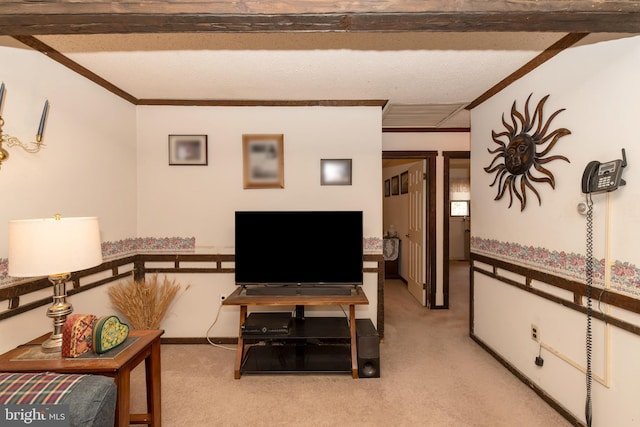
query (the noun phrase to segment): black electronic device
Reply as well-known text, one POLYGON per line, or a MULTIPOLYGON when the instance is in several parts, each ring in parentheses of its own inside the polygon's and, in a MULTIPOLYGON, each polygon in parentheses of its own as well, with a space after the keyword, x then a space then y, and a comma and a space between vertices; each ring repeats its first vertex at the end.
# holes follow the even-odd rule
POLYGON ((380 378, 380 363, 379 340, 379 335, 375 327, 370 319, 356 319, 356 326, 357 354, 358 374, 359 378, 380 378))
POLYGON ((622 148, 622 159, 614 160, 608 162, 602 163, 598 161, 592 161, 587 164, 583 173, 582 182, 582 192, 586 194, 591 193, 609 192, 616 190, 619 186, 623 186, 627 183, 621 178, 622 174, 622 169, 627 166, 625 150, 622 148))
POLYGON ((255 312, 248 315, 242 327, 242 333, 246 335, 265 335, 276 334, 280 335, 288 333, 292 317, 290 312, 255 312))
POLYGON ((329 295, 333 296, 337 296, 341 295, 346 296, 351 295, 352 291, 352 287, 336 286, 328 286, 324 285, 320 286, 288 286, 258 286, 254 287, 250 286, 246 288, 246 295, 251 296, 291 296, 295 295, 302 296, 325 296, 329 295))
POLYGON ((363 211, 237 211, 235 215, 235 280, 237 285, 248 287, 277 287, 286 295, 285 287, 306 287, 355 286, 363 284, 363 211))

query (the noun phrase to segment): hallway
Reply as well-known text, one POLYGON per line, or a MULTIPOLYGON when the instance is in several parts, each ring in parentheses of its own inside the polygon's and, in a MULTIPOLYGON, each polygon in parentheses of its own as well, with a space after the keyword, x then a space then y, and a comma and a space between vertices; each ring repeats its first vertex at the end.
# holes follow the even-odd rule
POLYGON ((421 398, 426 425, 439 426, 567 426, 571 425, 533 392, 472 340, 469 336, 469 262, 453 260, 450 264, 450 310, 430 310, 419 305, 406 289, 406 285, 400 280, 387 281, 385 285, 385 342, 382 346, 382 372, 394 376, 393 380, 398 382, 421 398))

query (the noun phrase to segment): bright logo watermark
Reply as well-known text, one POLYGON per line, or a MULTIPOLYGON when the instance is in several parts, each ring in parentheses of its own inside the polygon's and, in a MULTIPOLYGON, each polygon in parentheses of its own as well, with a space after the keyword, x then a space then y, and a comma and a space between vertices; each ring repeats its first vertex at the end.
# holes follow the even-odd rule
POLYGON ((6 427, 21 426, 54 427, 69 427, 69 405, 64 404, 60 405, 20 405, 10 404, 0 406, 0 426, 6 427))

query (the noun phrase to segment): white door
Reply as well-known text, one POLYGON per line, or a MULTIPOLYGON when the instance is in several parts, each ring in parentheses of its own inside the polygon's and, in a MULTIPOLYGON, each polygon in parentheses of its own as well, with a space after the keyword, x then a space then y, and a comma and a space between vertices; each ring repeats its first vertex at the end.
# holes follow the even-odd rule
POLYGON ((409 184, 408 233, 407 237, 408 247, 408 270, 407 279, 409 292, 424 306, 426 306, 426 293, 424 288, 425 266, 426 259, 424 249, 424 234, 425 226, 424 222, 425 214, 424 209, 425 205, 424 194, 424 171, 423 160, 412 165, 408 170, 409 180, 409 184))

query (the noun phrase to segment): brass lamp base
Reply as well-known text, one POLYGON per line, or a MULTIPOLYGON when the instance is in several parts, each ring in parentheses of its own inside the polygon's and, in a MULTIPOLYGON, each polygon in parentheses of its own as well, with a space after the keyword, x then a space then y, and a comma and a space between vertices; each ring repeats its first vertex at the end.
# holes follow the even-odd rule
POLYGON ((62 342, 62 337, 54 337, 53 333, 48 339, 41 344, 41 348, 42 352, 46 353, 50 353, 61 352, 62 342))
POLYGON ((47 316, 53 319, 53 332, 49 338, 42 344, 42 351, 47 353, 60 352, 62 345, 62 334, 63 326, 66 320, 67 316, 73 312, 73 308, 71 304, 66 301, 66 283, 70 277, 70 273, 63 273, 49 276, 49 280, 52 282, 54 290, 53 301, 53 305, 47 309, 47 316))

